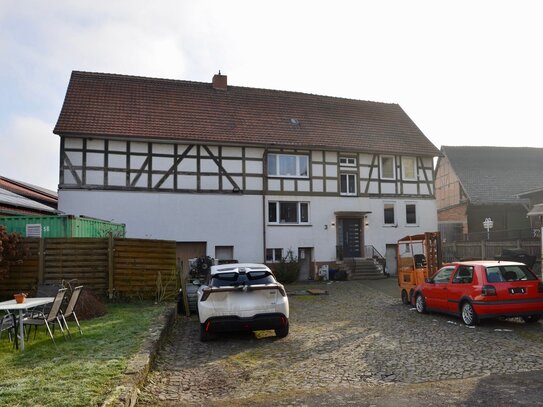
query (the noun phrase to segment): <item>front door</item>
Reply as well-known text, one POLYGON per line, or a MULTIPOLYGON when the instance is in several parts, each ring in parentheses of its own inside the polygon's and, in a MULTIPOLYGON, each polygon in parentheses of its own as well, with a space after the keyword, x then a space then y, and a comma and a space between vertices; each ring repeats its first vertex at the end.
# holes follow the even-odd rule
POLYGON ((386 264, 387 272, 391 275, 397 275, 397 245, 395 244, 387 244, 386 247, 386 264))
POLYGON ((361 230, 361 223, 360 219, 343 219, 342 223, 343 223, 342 233, 343 243, 343 249, 344 257, 361 257, 361 243, 362 239, 361 230))
POLYGON ((300 269, 299 280, 302 281, 308 280, 310 278, 310 274, 312 262, 312 248, 298 248, 298 259, 300 263, 300 269))

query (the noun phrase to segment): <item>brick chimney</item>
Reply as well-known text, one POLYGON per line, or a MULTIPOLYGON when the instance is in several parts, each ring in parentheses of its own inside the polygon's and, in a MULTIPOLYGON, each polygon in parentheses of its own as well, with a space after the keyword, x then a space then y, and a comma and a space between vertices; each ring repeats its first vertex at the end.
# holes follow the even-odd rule
POLYGON ((212 87, 217 90, 226 91, 227 89, 227 76, 225 75, 221 75, 220 70, 219 73, 214 75, 212 81, 212 87))

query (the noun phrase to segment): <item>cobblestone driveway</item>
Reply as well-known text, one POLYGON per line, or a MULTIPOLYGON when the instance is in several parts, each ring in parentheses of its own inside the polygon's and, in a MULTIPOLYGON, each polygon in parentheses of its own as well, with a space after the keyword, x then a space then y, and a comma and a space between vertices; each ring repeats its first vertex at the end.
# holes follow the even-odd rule
MULTIPOLYGON (((207 343, 199 342, 197 317, 187 319, 180 317, 167 344, 159 356, 155 371, 151 373, 140 398, 139 405, 192 405, 299 404, 316 405, 310 401, 321 395, 322 404, 361 404, 348 395, 358 392, 377 396, 388 391, 435 388, 437 396, 441 387, 445 400, 467 400, 467 388, 477 385, 474 379, 494 374, 506 374, 538 371, 543 368, 543 327, 540 323, 528 324, 515 320, 485 322, 474 328, 465 327, 459 319, 434 314, 422 315, 401 304, 395 279, 374 281, 335 282, 331 284, 314 284, 310 286, 327 289, 330 295, 312 296, 290 295, 291 327, 288 338, 276 339, 272 330, 252 334, 229 334, 207 343), (442 384, 452 379, 465 379, 465 389, 453 391, 442 384), (433 382, 431 386, 421 384, 433 382)), ((289 291, 302 289, 293 285, 289 291)))

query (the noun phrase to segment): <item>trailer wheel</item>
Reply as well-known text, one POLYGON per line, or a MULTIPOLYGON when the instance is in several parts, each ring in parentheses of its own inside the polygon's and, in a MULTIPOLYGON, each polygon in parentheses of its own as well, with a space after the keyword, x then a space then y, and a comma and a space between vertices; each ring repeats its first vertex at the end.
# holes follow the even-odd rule
POLYGON ((401 298, 402 302, 404 305, 408 305, 409 303, 409 297, 406 290, 402 290, 401 294, 401 298))

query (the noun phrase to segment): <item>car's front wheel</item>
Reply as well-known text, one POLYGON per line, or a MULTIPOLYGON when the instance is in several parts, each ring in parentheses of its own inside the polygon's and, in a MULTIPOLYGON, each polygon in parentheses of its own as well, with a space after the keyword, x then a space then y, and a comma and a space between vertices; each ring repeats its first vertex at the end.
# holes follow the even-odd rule
POLYGON ((422 294, 417 294, 415 302, 415 305, 417 312, 422 313, 426 313, 426 305, 424 297, 422 294))
POLYGON ((469 326, 476 325, 478 321, 477 315, 471 303, 467 302, 466 302, 462 305, 461 312, 462 319, 465 324, 469 326))
POLYGON ((530 316, 526 316, 522 317, 525 322, 528 323, 533 323, 537 322, 541 319, 541 315, 528 315, 530 316))
POLYGON ((282 338, 286 337, 288 335, 289 331, 289 324, 288 319, 286 323, 286 324, 280 328, 274 330, 277 337, 282 338))

